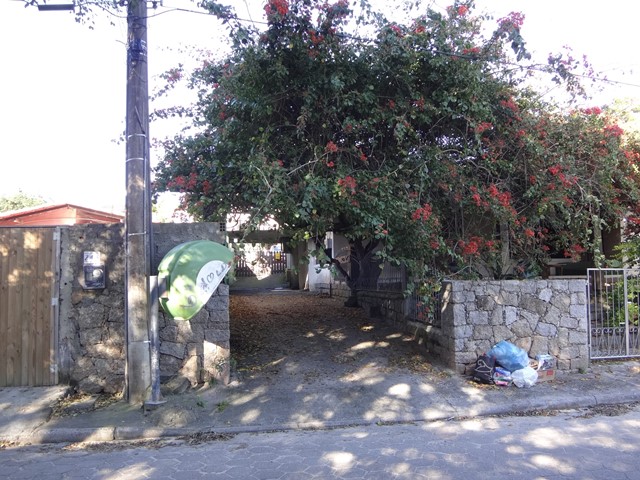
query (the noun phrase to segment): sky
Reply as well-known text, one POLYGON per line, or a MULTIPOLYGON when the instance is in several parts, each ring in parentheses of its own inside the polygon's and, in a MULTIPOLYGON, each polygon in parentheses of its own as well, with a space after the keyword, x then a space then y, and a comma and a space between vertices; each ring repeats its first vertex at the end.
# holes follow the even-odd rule
MULTIPOLYGON (((20 192, 41 196, 52 203, 72 203, 103 210, 121 212, 125 202, 125 145, 118 141, 125 127, 126 85, 126 20, 122 11, 100 12, 93 29, 75 22, 71 12, 40 12, 34 8, 25 8, 21 0, 0 0, 0 63, 3 72, 0 87, 0 127, 2 172, 0 176, 0 197, 20 192)), ((545 61, 550 52, 556 52, 569 44, 577 57, 587 56, 597 72, 619 83, 609 84, 593 103, 600 105, 622 97, 640 97, 640 61, 637 52, 636 23, 640 13, 640 3, 635 0, 610 0, 606 2, 585 2, 581 0, 476 0, 477 9, 492 14, 497 20, 512 11, 524 12, 525 20, 522 33, 536 60, 545 61)), ((219 51, 224 48, 226 33, 214 17, 174 9, 197 10, 190 0, 164 0, 161 8, 149 10, 148 31, 150 92, 162 85, 158 74, 182 62, 189 63, 191 47, 198 46, 219 51)), ((232 0, 242 15, 261 21, 261 0, 232 0)), ((176 134, 180 125, 153 125, 150 133, 154 139, 176 134)), ((452 2, 435 0, 434 8, 443 8, 452 2)), ((391 0, 382 3, 388 12, 391 0)))

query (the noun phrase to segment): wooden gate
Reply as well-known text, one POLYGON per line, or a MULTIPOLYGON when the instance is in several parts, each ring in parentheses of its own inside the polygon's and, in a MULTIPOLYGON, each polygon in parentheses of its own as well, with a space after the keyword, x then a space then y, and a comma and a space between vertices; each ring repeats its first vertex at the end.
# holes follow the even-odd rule
POLYGON ((57 384, 56 352, 57 348, 57 320, 59 253, 59 230, 55 228, 0 228, 0 386, 41 386, 57 384))
POLYGON ((253 259, 249 260, 244 256, 240 256, 236 258, 236 262, 235 273, 236 277, 246 277, 265 276, 285 273, 287 265, 286 255, 280 252, 265 251, 253 254, 253 259))

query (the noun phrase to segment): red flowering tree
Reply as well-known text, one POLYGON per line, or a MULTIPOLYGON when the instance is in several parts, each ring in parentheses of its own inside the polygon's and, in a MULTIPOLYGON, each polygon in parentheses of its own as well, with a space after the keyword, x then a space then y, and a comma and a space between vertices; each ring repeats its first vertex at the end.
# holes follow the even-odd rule
MULTIPOLYGON (((583 111, 564 114, 534 99, 537 95, 522 87, 513 64, 528 61, 520 31, 523 17, 515 13, 498 21, 490 38, 480 36, 483 17, 472 16, 472 2, 458 2, 442 13, 431 10, 407 24, 389 23, 380 14, 355 17, 346 0, 329 3, 306 0, 269 0, 265 7, 267 28, 261 32, 242 25, 225 9, 223 18, 231 24, 234 50, 221 61, 206 59, 191 79, 201 98, 191 113, 200 132, 165 142, 166 154, 156 170, 156 190, 182 192, 187 209, 199 219, 219 219, 231 212, 251 213, 254 224, 272 215, 295 240, 314 239, 320 248, 327 231, 341 233, 351 242, 351 269, 330 258, 354 292, 376 279, 382 261, 405 265, 417 280, 450 273, 497 276, 534 274, 553 251, 576 255, 594 248, 592 231, 614 222, 628 205, 636 201, 635 154, 625 155, 623 136, 607 114, 583 111), (355 24, 366 24, 367 39, 351 34, 355 24)), ((574 91, 579 89, 569 63, 555 56, 548 71, 574 91)), ((219 14, 215 2, 208 5, 219 14)))

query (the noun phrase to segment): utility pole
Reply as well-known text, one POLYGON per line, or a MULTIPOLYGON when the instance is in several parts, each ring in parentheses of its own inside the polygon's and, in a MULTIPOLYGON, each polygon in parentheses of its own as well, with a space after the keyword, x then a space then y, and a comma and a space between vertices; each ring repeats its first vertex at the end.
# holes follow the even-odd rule
POLYGON ((127 56, 126 143, 126 203, 125 226, 125 341, 126 353, 125 394, 129 403, 142 404, 148 396, 151 383, 149 320, 150 307, 149 294, 149 280, 151 268, 151 215, 150 192, 149 125, 147 44, 147 0, 129 0, 127 7, 128 31, 127 56))

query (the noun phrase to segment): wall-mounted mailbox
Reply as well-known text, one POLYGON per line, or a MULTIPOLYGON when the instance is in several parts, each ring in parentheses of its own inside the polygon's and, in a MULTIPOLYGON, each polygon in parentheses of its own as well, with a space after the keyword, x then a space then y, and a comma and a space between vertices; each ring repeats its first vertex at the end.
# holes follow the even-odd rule
POLYGON ((101 261, 101 256, 100 252, 89 251, 85 251, 84 254, 83 268, 84 276, 84 283, 83 288, 87 290, 94 289, 104 289, 106 281, 106 273, 105 266, 101 261))

